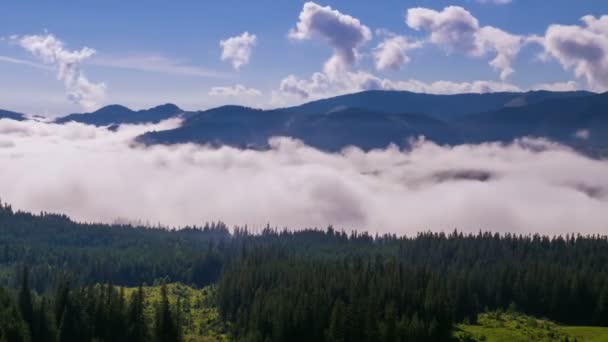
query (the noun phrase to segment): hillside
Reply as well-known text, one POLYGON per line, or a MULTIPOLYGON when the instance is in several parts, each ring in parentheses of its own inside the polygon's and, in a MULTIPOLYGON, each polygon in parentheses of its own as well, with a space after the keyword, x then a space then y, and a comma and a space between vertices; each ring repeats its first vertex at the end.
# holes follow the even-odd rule
POLYGON ((353 145, 365 149, 369 149, 385 147, 392 143, 402 145, 411 137, 425 136, 444 142, 457 142, 457 134, 446 124, 441 121, 422 114, 389 114, 354 108, 345 108, 327 113, 305 115, 279 110, 261 110, 237 106, 225 106, 206 111, 194 113, 178 128, 171 130, 146 133, 137 139, 148 144, 160 143, 165 144, 193 142, 202 144, 223 145, 252 148, 267 148, 268 139, 274 136, 287 136, 302 140, 308 145, 325 150, 335 151, 353 145))
POLYGON ((171 130, 144 134, 138 140, 147 144, 169 144, 190 142, 217 145, 224 144, 244 148, 268 148, 268 138, 275 136, 288 136, 301 140, 308 145, 327 151, 337 151, 349 146, 356 146, 365 150, 385 147, 391 144, 407 146, 410 139, 422 136, 440 144, 456 145, 460 144, 499 141, 507 142, 525 136, 545 137, 577 148, 586 152, 600 151, 608 145, 608 94, 591 95, 585 92, 546 92, 445 95, 435 95, 385 91, 371 91, 317 101, 297 107, 274 110, 260 110, 237 106, 225 106, 191 114, 181 127, 171 130))
POLYGON ((24 115, 24 114, 8 111, 4 110, 0 110, 0 119, 9 119, 18 121, 22 121, 26 119, 24 115))
MULTIPOLYGON (((196 289, 214 285, 217 314, 207 305, 208 328, 218 327, 216 316, 238 340, 265 341, 394 341, 399 339, 449 341, 461 322, 481 322, 467 330, 486 329, 478 315, 488 310, 504 310, 514 306, 523 313, 573 327, 563 332, 577 336, 593 335, 601 329, 579 328, 589 326, 608 327, 608 237, 574 235, 550 237, 536 235, 437 233, 423 233, 410 237, 389 234, 374 236, 364 232, 345 233, 332 228, 294 231, 267 228, 258 234, 252 234, 243 227, 235 227, 231 233, 220 224, 174 230, 130 226, 76 223, 61 215, 15 212, 7 204, 0 207, 0 301, 5 300, 8 312, 24 285, 36 292, 32 300, 36 312, 48 310, 45 303, 54 302, 69 287, 69 318, 76 320, 70 333, 103 336, 120 328, 104 328, 125 320, 117 313, 126 309, 116 291, 102 291, 97 284, 133 287, 139 284, 158 284, 177 281, 196 289), (91 321, 100 298, 111 298, 112 306, 103 305, 108 320, 91 321), (23 281, 24 265, 29 271, 29 278, 23 281)), ((48 325, 61 330, 60 319, 48 325)), ((61 317, 59 310, 47 317, 61 317)), ((178 314, 175 322, 183 322, 178 314)))
POLYGON ((374 112, 397 113, 423 113, 441 119, 450 120, 464 114, 493 111, 506 107, 518 107, 541 102, 545 100, 557 98, 583 97, 593 94, 585 91, 567 92, 533 91, 524 93, 504 92, 477 94, 473 93, 467 94, 441 95, 409 92, 405 91, 386 91, 374 90, 350 94, 314 101, 298 106, 285 109, 286 111, 306 114, 317 113, 325 113, 336 109, 350 107, 362 108, 374 112))
POLYGON ((155 123, 181 115, 184 111, 172 104, 165 104, 152 108, 143 110, 135 111, 120 105, 112 105, 101 108, 91 113, 86 113, 72 114, 56 119, 55 123, 78 122, 98 126, 107 126, 117 124, 132 124, 155 123))
POLYGON ((504 108, 497 111, 470 114, 464 117, 456 123, 472 141, 486 141, 490 140, 507 141, 516 137, 532 135, 545 137, 567 143, 583 143, 598 146, 608 146, 608 93, 584 97, 564 98, 547 100, 542 102, 525 106, 504 108), (577 138, 575 134, 580 131, 588 132, 583 136, 577 138))
POLYGON ((514 342, 551 341, 604 342, 608 341, 608 328, 577 326, 570 326, 560 325, 545 319, 539 319, 513 312, 502 313, 500 312, 492 312, 479 315, 477 324, 462 324, 458 325, 454 335, 457 340, 463 342, 483 341, 488 342, 514 342))

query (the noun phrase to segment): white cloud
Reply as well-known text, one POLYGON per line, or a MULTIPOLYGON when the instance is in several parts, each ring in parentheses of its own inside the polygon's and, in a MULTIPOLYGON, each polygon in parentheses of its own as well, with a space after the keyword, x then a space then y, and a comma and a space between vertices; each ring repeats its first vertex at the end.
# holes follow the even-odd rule
POLYGON ((573 70, 576 76, 585 80, 591 89, 599 91, 608 91, 608 15, 597 18, 589 15, 582 18, 583 25, 551 25, 547 30, 544 37, 534 37, 532 41, 542 44, 545 50, 545 58, 555 58, 566 70, 573 70))
POLYGON ((279 89, 273 92, 271 102, 275 105, 284 105, 300 103, 304 100, 308 101, 323 98, 367 90, 401 90, 421 93, 442 94, 477 93, 483 93, 509 91, 522 91, 519 87, 509 83, 481 80, 468 82, 436 81, 431 83, 413 79, 401 81, 382 78, 363 71, 345 72, 333 77, 321 72, 314 73, 310 79, 301 79, 292 74, 281 81, 279 89))
POLYGON ((253 88, 248 88, 240 84, 232 86, 222 86, 212 87, 208 94, 208 95, 212 96, 229 97, 252 96, 261 96, 262 92, 257 89, 253 88))
POLYGON ((272 140, 270 151, 242 150, 228 147, 214 148, 193 145, 157 146, 146 148, 132 144, 131 138, 144 131, 175 126, 177 122, 152 126, 125 126, 114 132, 74 123, 66 125, 0 120, 0 132, 5 142, 0 150, 0 185, 3 200, 13 204, 15 208, 36 212, 45 211, 65 213, 78 220, 112 222, 119 218, 129 221, 140 220, 171 225, 202 225, 205 221, 222 220, 228 224, 248 225, 253 229, 270 224, 294 229, 332 224, 338 228, 414 234, 419 231, 434 230, 476 232, 482 229, 502 232, 555 234, 572 232, 607 234, 608 206, 608 161, 590 159, 562 146, 541 140, 523 139, 508 145, 497 144, 465 145, 454 147, 439 146, 427 141, 420 141, 410 150, 400 150, 395 147, 367 152, 352 148, 339 153, 324 153, 287 138, 272 140))
POLYGON ((378 70, 399 70, 402 66, 410 61, 410 58, 407 54, 409 50, 419 48, 423 45, 419 42, 412 42, 407 37, 395 35, 392 35, 384 39, 384 41, 377 46, 374 51, 375 65, 378 70))
POLYGON ((429 32, 431 42, 443 48, 449 53, 460 52, 475 57, 481 57, 494 52, 496 57, 490 61, 490 65, 501 72, 500 76, 503 81, 513 73, 512 63, 526 41, 525 37, 514 35, 492 26, 480 26, 478 20, 464 8, 457 6, 449 6, 439 12, 428 8, 412 8, 407 11, 406 20, 407 25, 413 29, 429 32))
POLYGON ((51 70, 53 69, 48 66, 43 64, 41 64, 27 60, 20 59, 6 56, 0 56, 0 62, 12 63, 15 64, 24 65, 35 68, 40 69, 47 70, 51 70))
POLYGON ((136 54, 138 55, 116 56, 105 56, 95 57, 91 59, 91 64, 107 67, 160 73, 172 75, 198 77, 219 78, 225 78, 228 76, 224 73, 200 67, 185 64, 180 61, 156 54, 136 54))
POLYGON ((589 130, 587 129, 580 129, 575 132, 575 137, 582 140, 587 140, 590 138, 591 134, 589 130))
POLYGON ((257 38, 255 34, 251 34, 245 31, 243 34, 220 41, 220 45, 222 49, 221 61, 225 61, 227 60, 231 62, 234 69, 238 70, 243 66, 249 64, 253 48, 257 42, 257 38))
POLYGON ((289 35, 290 39, 299 40, 314 39, 318 38, 323 40, 331 46, 334 51, 333 55, 325 64, 324 70, 326 74, 331 75, 345 71, 357 61, 358 55, 357 49, 367 42, 372 38, 371 30, 366 26, 361 23, 358 19, 335 10, 328 6, 323 7, 313 2, 306 2, 299 16, 299 20, 294 29, 290 30, 289 35))
POLYGON ((533 90, 538 90, 559 91, 574 91, 579 89, 576 82, 574 81, 567 81, 567 82, 545 83, 535 85, 530 89, 533 90))
POLYGON ((67 92, 67 96, 70 101, 80 105, 87 110, 93 110, 97 108, 103 100, 105 96, 106 87, 104 83, 94 83, 90 82, 81 69, 82 62, 88 59, 95 54, 95 50, 87 47, 77 50, 70 51, 65 48, 63 42, 50 33, 45 35, 29 35, 17 37, 12 37, 12 40, 46 64, 54 66, 57 70, 57 76, 59 80, 63 81, 67 92))

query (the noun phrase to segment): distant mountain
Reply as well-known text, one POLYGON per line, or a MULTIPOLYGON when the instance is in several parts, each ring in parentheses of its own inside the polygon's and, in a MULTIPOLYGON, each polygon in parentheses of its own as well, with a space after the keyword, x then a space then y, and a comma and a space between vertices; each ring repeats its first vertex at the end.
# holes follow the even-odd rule
POLYGON ((490 141, 507 141, 526 135, 546 136, 570 144, 587 144, 587 132, 594 136, 602 131, 601 125, 591 130, 589 125, 594 122, 591 117, 602 120, 605 107, 602 96, 587 92, 556 92, 540 91, 520 93, 467 94, 455 95, 434 95, 392 91, 368 91, 313 102, 295 107, 271 110, 260 110, 237 106, 225 106, 190 114, 181 127, 165 131, 146 133, 137 139, 143 143, 152 144, 196 143, 254 148, 267 148, 268 138, 275 136, 288 136, 303 140, 307 145, 334 152, 352 144, 366 150, 385 147, 392 143, 402 146, 407 145, 408 139, 423 136, 438 143, 452 145, 471 142, 490 141), (576 131, 590 129, 584 134, 575 137, 576 131))
POLYGON ((104 126, 122 124, 132 124, 155 123, 174 117, 181 115, 185 112, 175 105, 171 104, 167 104, 144 110, 134 111, 126 107, 119 105, 109 105, 91 113, 73 114, 62 117, 55 120, 56 123, 64 123, 72 121, 98 126, 104 126))
POLYGON ((205 144, 237 146, 241 147, 264 148, 267 144, 267 140, 272 136, 281 135, 290 118, 286 113, 276 110, 261 110, 238 106, 224 106, 208 110, 191 113, 179 128, 164 131, 150 132, 140 136, 138 140, 150 144, 158 143, 169 144, 191 142, 205 144))
POLYGON ((295 107, 286 108, 285 111, 305 114, 324 113, 341 108, 360 108, 375 112, 392 113, 423 113, 441 119, 450 121, 466 114, 492 111, 507 107, 516 107, 529 105, 551 99, 559 98, 582 97, 592 95, 593 93, 582 91, 565 92, 533 91, 524 93, 508 92, 477 94, 466 94, 444 95, 427 94, 402 91, 378 91, 368 91, 334 97, 311 102, 295 107))
POLYGON ((582 97, 556 98, 525 106, 504 108, 496 111, 470 114, 463 117, 456 123, 458 127, 469 140, 474 142, 485 141, 509 141, 517 137, 526 136, 533 136, 546 137, 558 141, 575 145, 608 146, 608 93, 582 97))
POLYGON ((0 119, 13 119, 11 120, 21 121, 26 120, 26 118, 24 114, 8 111, 4 110, 0 110, 0 119))
POLYGON ((366 150, 385 147, 392 143, 402 146, 408 143, 408 139, 423 136, 442 143, 457 143, 461 141, 458 132, 449 125, 439 120, 423 114, 394 113, 384 113, 358 108, 344 108, 329 113, 304 116, 293 121, 286 131, 284 135, 295 137, 302 140, 309 145, 327 150, 339 150, 347 146, 353 145, 366 150))
POLYGON ((346 108, 322 114, 303 115, 283 110, 261 110, 235 106, 225 106, 194 114, 183 123, 181 127, 171 130, 145 133, 138 140, 148 144, 160 143, 165 144, 193 142, 216 145, 227 145, 254 148, 266 148, 269 137, 277 136, 287 136, 299 139, 311 146, 326 150, 334 151, 352 145, 367 149, 385 147, 392 143, 403 145, 408 138, 422 135, 448 143, 459 141, 458 134, 448 125, 441 121, 422 114, 388 114, 356 108, 346 108))

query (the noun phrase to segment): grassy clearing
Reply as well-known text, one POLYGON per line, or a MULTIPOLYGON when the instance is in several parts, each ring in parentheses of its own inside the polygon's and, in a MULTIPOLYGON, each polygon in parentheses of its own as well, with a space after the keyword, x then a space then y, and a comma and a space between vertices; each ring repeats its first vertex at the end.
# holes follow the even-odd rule
POLYGON ((464 324, 458 325, 454 336, 460 341, 514 342, 535 341, 554 341, 601 342, 608 341, 608 328, 596 327, 582 327, 562 326, 548 320, 539 319, 515 313, 508 313, 493 312, 489 313, 479 314, 477 325, 468 325, 464 324))
MULTIPOLYGON (((215 290, 214 287, 208 287, 201 289, 195 289, 179 283, 167 285, 169 300, 175 312, 179 312, 179 321, 184 333, 184 339, 186 342, 203 341, 230 341, 227 332, 227 328, 221 321, 217 310, 214 303, 215 290)), ((154 324, 154 319, 155 309, 161 299, 160 290, 160 286, 143 287, 145 298, 145 311, 150 325, 154 324)), ((128 299, 137 288, 124 288, 125 294, 128 299)))

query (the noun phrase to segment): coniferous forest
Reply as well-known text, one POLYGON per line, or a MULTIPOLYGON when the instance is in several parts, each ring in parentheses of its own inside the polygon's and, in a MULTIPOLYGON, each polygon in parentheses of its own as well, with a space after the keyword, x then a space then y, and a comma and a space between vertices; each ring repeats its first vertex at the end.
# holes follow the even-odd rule
POLYGON ((481 313, 509 310, 567 325, 582 326, 608 326, 608 238, 603 236, 576 236, 502 235, 486 232, 474 234, 452 233, 423 233, 409 237, 337 231, 332 228, 291 231, 268 228, 255 235, 243 227, 229 230, 222 222, 176 229, 77 223, 62 215, 16 212, 7 204, 0 207, 0 341, 205 341, 226 340, 249 341, 451 341, 458 323, 475 324, 481 313))

